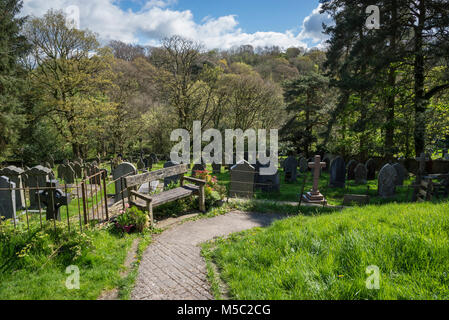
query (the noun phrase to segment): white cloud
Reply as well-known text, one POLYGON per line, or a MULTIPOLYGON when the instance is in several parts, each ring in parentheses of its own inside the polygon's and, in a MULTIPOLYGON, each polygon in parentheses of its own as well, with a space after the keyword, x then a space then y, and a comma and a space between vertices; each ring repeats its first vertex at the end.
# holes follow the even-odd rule
POLYGON ((317 8, 313 10, 311 14, 305 18, 302 25, 302 29, 298 37, 301 40, 310 40, 315 43, 317 47, 323 47, 325 42, 328 38, 328 36, 322 33, 323 29, 322 27, 323 23, 327 25, 333 24, 333 21, 330 15, 326 14, 320 14, 322 3, 317 8))
POLYGON ((200 24, 195 22, 193 14, 190 10, 178 11, 170 8, 177 0, 153 0, 147 1, 140 11, 122 10, 115 0, 24 0, 23 14, 41 16, 50 8, 63 10, 72 5, 78 6, 80 10, 80 28, 87 28, 98 33, 102 41, 119 40, 129 43, 153 44, 157 43, 157 39, 177 34, 192 39, 200 41, 209 49, 215 48, 228 49, 234 46, 250 44, 255 47, 276 45, 285 48, 293 46, 307 47, 307 40, 318 42, 323 39, 319 34, 321 26, 318 22, 323 18, 316 9, 304 21, 302 31, 297 35, 290 31, 282 32, 266 32, 246 33, 241 29, 235 15, 222 16, 217 18, 206 17, 200 24))

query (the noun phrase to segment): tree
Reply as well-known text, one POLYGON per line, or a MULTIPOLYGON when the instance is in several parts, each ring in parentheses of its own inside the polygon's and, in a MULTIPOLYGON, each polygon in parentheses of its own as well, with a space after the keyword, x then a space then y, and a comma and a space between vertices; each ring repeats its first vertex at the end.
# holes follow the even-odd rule
POLYGON ((25 37, 20 33, 26 18, 16 18, 22 6, 22 1, 16 0, 4 0, 0 2, 0 28, 1 32, 0 45, 0 162, 10 154, 11 148, 17 142, 19 130, 24 121, 22 114, 23 105, 20 98, 20 93, 24 85, 25 72, 18 61, 27 54, 29 47, 25 37))
POLYGON ((105 91, 110 83, 110 69, 112 56, 108 51, 100 49, 95 34, 87 30, 80 30, 67 27, 65 16, 61 11, 50 10, 41 18, 33 18, 26 26, 26 36, 33 45, 32 60, 35 64, 30 75, 35 87, 45 95, 44 102, 35 113, 35 118, 48 117, 53 123, 64 140, 72 146, 73 154, 79 156, 89 141, 87 133, 92 132, 100 125, 105 110, 110 106, 105 96, 105 91))

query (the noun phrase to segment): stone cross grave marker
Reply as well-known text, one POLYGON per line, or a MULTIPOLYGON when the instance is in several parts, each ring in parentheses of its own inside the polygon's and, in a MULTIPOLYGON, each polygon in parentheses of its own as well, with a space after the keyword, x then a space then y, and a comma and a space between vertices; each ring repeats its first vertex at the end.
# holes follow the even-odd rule
POLYGON ((24 209, 26 205, 25 198, 25 193, 23 189, 23 180, 22 175, 24 172, 24 170, 20 168, 13 166, 9 166, 0 170, 0 176, 5 176, 10 179, 10 181, 15 183, 17 189, 20 189, 15 191, 16 209, 19 210, 24 209))
POLYGON ((47 182, 46 187, 52 189, 46 189, 40 192, 40 196, 36 200, 40 199, 41 203, 46 206, 46 221, 52 220, 56 220, 61 221, 60 212, 60 208, 69 204, 71 200, 70 199, 70 194, 65 194, 62 190, 58 189, 59 185, 58 180, 52 180, 47 182))
POLYGON ((256 172, 254 167, 244 160, 242 160, 230 168, 231 176, 231 180, 229 194, 230 197, 239 198, 252 198, 254 194, 254 186, 255 176, 256 172))
POLYGON ((317 154, 314 159, 314 162, 310 162, 308 166, 309 166, 309 168, 313 170, 313 185, 312 190, 305 195, 303 196, 303 200, 308 203, 314 203, 321 204, 326 203, 326 201, 324 197, 320 192, 318 188, 319 188, 319 180, 322 167, 323 169, 326 165, 327 164, 325 162, 321 162, 321 157, 317 154))
POLYGON ((13 190, 17 185, 8 178, 9 177, 4 176, 0 176, 0 217, 4 217, 7 219, 16 219, 16 192, 13 190))

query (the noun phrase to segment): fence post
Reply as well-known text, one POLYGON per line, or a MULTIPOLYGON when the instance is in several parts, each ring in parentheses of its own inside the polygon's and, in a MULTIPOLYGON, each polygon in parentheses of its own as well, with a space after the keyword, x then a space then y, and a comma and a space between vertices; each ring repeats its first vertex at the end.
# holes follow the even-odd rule
POLYGON ((83 181, 81 182, 82 196, 83 208, 84 220, 84 224, 87 225, 88 223, 87 215, 86 198, 85 181, 83 181))
POLYGON ((106 171, 103 170, 102 175, 103 184, 104 194, 105 208, 106 216, 106 220, 109 221, 108 204, 107 199, 108 201, 107 194, 106 177, 106 171))

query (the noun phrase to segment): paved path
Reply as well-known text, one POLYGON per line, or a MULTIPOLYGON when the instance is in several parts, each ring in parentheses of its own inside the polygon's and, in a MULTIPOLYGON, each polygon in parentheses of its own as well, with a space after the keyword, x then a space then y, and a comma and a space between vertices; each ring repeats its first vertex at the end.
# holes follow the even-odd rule
POLYGON ((140 265, 139 272, 135 287, 131 295, 133 300, 204 300, 213 299, 207 279, 206 265, 200 253, 200 244, 210 240, 237 232, 258 227, 266 227, 276 220, 286 216, 280 215, 232 212, 221 216, 184 223, 164 232, 155 238, 153 243, 147 248, 140 265))

